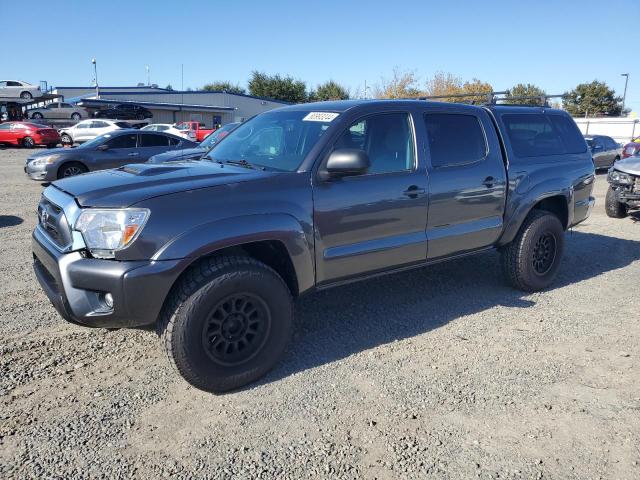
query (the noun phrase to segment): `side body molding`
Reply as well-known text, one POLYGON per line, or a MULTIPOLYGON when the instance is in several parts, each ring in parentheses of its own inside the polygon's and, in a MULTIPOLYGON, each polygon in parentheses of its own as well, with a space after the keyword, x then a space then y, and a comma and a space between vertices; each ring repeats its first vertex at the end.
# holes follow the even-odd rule
POLYGON ((296 275, 300 295, 315 285, 315 272, 313 260, 313 243, 307 240, 313 236, 307 235, 303 227, 293 216, 286 214, 255 214, 236 217, 226 218, 200 225, 171 240, 158 251, 152 259, 157 261, 189 258, 194 260, 213 253, 221 249, 261 241, 280 241, 287 250, 296 275))

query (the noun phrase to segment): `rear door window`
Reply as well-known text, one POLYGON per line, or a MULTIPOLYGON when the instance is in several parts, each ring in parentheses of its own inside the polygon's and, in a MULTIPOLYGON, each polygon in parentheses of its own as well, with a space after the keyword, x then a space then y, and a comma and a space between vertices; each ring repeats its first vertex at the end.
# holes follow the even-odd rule
POLYGON ((424 116, 427 132, 429 152, 432 166, 434 168, 468 164, 481 160, 486 156, 487 148, 484 132, 478 118, 473 115, 441 113, 431 113, 424 116))

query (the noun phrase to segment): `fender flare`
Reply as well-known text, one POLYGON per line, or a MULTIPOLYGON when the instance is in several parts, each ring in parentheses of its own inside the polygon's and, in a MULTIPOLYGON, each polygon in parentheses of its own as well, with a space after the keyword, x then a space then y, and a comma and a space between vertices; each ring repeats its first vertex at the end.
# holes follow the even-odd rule
POLYGON ((172 239, 166 244, 151 259, 159 261, 165 260, 186 259, 191 260, 183 264, 185 269, 195 261, 212 254, 222 249, 262 241, 277 241, 282 243, 287 251, 294 270, 298 285, 298 290, 300 294, 314 286, 315 282, 315 272, 312 248, 313 243, 308 240, 312 234, 309 226, 307 235, 302 224, 295 218, 288 214, 256 214, 227 218, 200 225, 172 239))
POLYGON ((549 181, 536 185, 524 194, 512 194, 511 202, 515 204, 507 220, 502 234, 498 242, 498 246, 503 246, 511 242, 516 236, 522 225, 531 211, 540 202, 546 199, 556 197, 562 197, 566 200, 567 216, 567 224, 565 228, 572 223, 573 211, 571 207, 573 200, 573 189, 567 185, 559 186, 555 181, 552 189, 550 188, 549 181))

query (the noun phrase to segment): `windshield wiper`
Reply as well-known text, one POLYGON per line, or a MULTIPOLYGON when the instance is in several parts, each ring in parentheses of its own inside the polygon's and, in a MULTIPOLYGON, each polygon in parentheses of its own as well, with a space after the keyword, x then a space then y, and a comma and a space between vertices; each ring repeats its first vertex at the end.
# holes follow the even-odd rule
POLYGON ((253 164, 244 159, 239 159, 241 160, 228 160, 220 161, 218 162, 222 163, 241 166, 246 168, 253 169, 265 170, 266 167, 253 164))

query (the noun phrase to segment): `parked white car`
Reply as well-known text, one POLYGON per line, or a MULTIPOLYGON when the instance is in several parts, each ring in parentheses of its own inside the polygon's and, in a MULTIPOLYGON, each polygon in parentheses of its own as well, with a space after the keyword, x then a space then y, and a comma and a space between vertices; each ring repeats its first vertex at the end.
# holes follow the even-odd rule
POLYGON ((70 144, 86 142, 95 138, 100 135, 123 128, 132 128, 127 122, 121 121, 116 121, 104 119, 97 119, 95 120, 84 120, 71 127, 62 129, 60 131, 61 140, 63 144, 70 144))
POLYGON ((14 80, 0 80, 0 97, 11 98, 21 98, 27 100, 43 96, 39 86, 32 85, 26 82, 14 80))
POLYGON ((77 121, 88 118, 89 115, 86 109, 62 102, 57 102, 46 105, 42 108, 32 109, 28 110, 29 117, 33 119, 69 119, 77 121))
POLYGON ((140 129, 147 131, 156 131, 171 134, 182 137, 183 132, 177 129, 175 125, 167 124, 150 124, 140 129))

